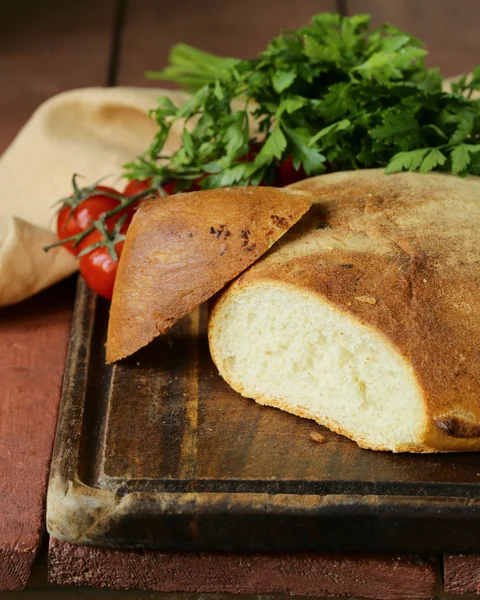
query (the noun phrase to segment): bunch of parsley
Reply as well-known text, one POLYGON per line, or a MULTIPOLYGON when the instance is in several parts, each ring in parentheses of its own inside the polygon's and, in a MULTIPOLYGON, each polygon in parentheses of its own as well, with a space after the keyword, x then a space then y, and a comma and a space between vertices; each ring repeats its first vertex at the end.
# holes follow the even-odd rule
POLYGON ((480 175, 480 100, 470 98, 473 92, 480 89, 480 66, 453 85, 451 94, 442 90, 443 81, 437 69, 425 69, 424 58, 427 53, 419 40, 388 24, 370 31, 370 15, 346 17, 325 13, 313 17, 310 25, 295 31, 286 31, 272 40, 264 52, 252 60, 224 59, 180 43, 172 49, 169 68, 149 76, 178 83, 194 94, 182 107, 176 107, 168 97, 161 98, 153 114, 160 128, 151 146, 145 154, 125 167, 128 178, 144 179, 151 176, 159 183, 175 177, 178 189, 188 189, 195 180, 204 188, 272 182, 276 166, 291 155, 295 169, 303 168, 308 176, 334 170, 385 167, 387 173, 404 170, 449 171, 463 176, 469 173, 480 175), (185 121, 181 149, 167 159, 162 152, 172 124, 181 119, 185 121), (251 130, 262 146, 256 154, 250 152, 253 142, 251 130))

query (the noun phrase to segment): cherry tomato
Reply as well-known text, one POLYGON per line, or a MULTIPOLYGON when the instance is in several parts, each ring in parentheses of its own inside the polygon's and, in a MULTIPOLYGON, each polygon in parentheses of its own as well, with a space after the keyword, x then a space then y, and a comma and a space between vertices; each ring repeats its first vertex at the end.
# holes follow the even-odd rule
POLYGON ((203 189, 200 184, 200 182, 208 175, 201 175, 201 176, 195 179, 191 188, 190 187, 190 191, 199 191, 203 190, 203 189))
MULTIPOLYGON (((80 272, 88 286, 99 295, 111 301, 113 293, 115 279, 118 267, 118 261, 113 260, 106 246, 102 246, 80 257, 79 262, 80 272)), ((99 241, 102 239, 101 231, 95 230, 86 237, 81 246, 86 247, 99 241)), ((122 240, 115 245, 115 251, 120 258, 124 243, 122 240)), ((125 224, 122 228, 123 234, 126 230, 125 224)))
MULTIPOLYGON (((132 180, 128 182, 124 189, 123 194, 126 196, 134 196, 146 190, 152 186, 152 178, 148 178, 143 180, 132 180)), ((140 205, 143 200, 142 199, 129 206, 127 210, 128 215, 127 220, 129 222, 131 221, 136 211, 140 205)))
MULTIPOLYGON (((131 180, 126 186, 123 193, 127 196, 133 196, 151 187, 152 181, 152 177, 141 181, 137 180, 131 180)), ((173 195, 175 192, 174 188, 177 180, 173 179, 167 183, 162 186, 163 190, 169 195, 173 195)))
POLYGON ((132 180, 128 182, 124 189, 123 194, 127 196, 133 196, 151 187, 152 177, 144 180, 132 180))
MULTIPOLYGON (((99 193, 84 200, 71 212, 71 207, 66 204, 60 209, 57 218, 57 234, 60 239, 64 239, 77 234, 89 227, 94 220, 98 219, 100 215, 118 206, 119 201, 114 198, 105 195, 100 192, 106 192, 114 194, 119 194, 116 190, 112 188, 104 186, 97 186, 96 189, 99 193)), ((73 247, 73 242, 68 242, 63 245, 73 254, 76 255, 81 251, 79 247, 73 247)), ((107 221, 107 226, 110 229, 119 220, 120 215, 116 215, 107 221)))
POLYGON ((286 186, 301 180, 305 178, 306 174, 302 166, 297 170, 295 168, 293 164, 293 158, 290 154, 283 163, 281 163, 277 169, 274 185, 277 185, 281 187, 286 186))
POLYGON ((167 195, 171 195, 175 194, 175 185, 177 180, 173 179, 172 180, 162 186, 163 189, 167 195))

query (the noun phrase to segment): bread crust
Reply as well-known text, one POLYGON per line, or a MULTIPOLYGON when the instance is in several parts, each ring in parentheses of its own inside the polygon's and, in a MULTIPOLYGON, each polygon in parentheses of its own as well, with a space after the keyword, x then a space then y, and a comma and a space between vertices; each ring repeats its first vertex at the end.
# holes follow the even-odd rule
MULTIPOLYGON (((480 304, 480 178, 461 179, 449 175, 405 173, 386 176, 380 169, 330 174, 296 183, 294 188, 313 191, 318 199, 309 212, 273 249, 234 282, 220 297, 211 317, 211 325, 224 300, 245 286, 273 282, 295 288, 299 293, 313 295, 377 332, 402 355, 413 369, 425 407, 426 425, 418 442, 392 449, 397 452, 471 451, 480 449, 480 321, 477 315, 480 304)), ((341 426, 314 417, 318 422, 356 441, 360 446, 375 449, 352 432, 342 430, 341 426)), ((259 402, 294 411, 279 398, 260 398, 259 402)), ((220 351, 211 343, 212 356, 218 367, 220 351)), ((241 393, 237 382, 229 381, 229 373, 221 374, 241 393)))
POLYGON ((209 298, 261 256, 310 208, 313 197, 311 192, 264 187, 237 187, 179 194, 167 198, 147 201, 140 206, 129 228, 118 269, 110 313, 107 342, 107 362, 113 362, 131 354, 165 332, 177 321, 209 298))

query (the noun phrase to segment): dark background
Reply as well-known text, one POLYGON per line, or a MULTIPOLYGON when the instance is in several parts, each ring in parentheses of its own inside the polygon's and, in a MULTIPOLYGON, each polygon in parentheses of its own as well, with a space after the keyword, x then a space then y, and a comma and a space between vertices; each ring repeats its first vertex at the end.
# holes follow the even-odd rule
POLYGON ((50 95, 75 87, 105 85, 153 85, 142 76, 146 69, 158 69, 166 64, 169 48, 176 42, 183 41, 217 53, 244 58, 256 54, 280 28, 295 28, 306 23, 311 15, 323 11, 338 11, 346 13, 370 12, 376 25, 386 20, 411 32, 425 41, 430 52, 429 66, 439 66, 446 77, 467 71, 480 62, 480 2, 472 0, 172 0, 0 0, 0 72, 2 79, 0 90, 0 152, 5 148, 34 109, 50 95))

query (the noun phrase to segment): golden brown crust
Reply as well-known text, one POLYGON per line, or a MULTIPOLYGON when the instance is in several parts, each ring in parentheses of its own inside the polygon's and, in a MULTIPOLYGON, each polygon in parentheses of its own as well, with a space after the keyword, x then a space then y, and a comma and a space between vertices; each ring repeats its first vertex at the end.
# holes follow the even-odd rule
MULTIPOLYGON (((395 449, 415 452, 480 450, 480 295, 480 178, 462 179, 446 175, 405 173, 387 176, 378 170, 334 174, 303 181, 293 187, 314 192, 319 199, 306 216, 267 255, 235 281, 227 294, 253 282, 274 281, 283 283, 326 300, 335 307, 380 332, 411 364, 423 394, 428 418, 428 426, 417 446, 395 449)), ((352 432, 341 432, 353 438, 352 432)))
MULTIPOLYGON (((291 404, 278 399, 264 397, 255 401, 263 405, 270 406, 284 410, 302 418, 312 419, 319 424, 326 427, 337 434, 342 435, 356 442, 361 448, 379 451, 388 451, 392 448, 380 445, 373 445, 358 435, 359 433, 340 426, 326 417, 322 418, 301 407, 292 406, 291 404)), ((406 444, 395 449, 395 452, 431 453, 437 450, 419 445, 411 444, 406 444)))
POLYGON ((137 212, 129 228, 118 270, 110 313, 107 343, 107 361, 112 362, 128 356, 168 330, 174 323, 209 298, 261 256, 309 209, 313 197, 312 193, 264 187, 237 187, 180 194, 164 199, 145 202, 137 212))

